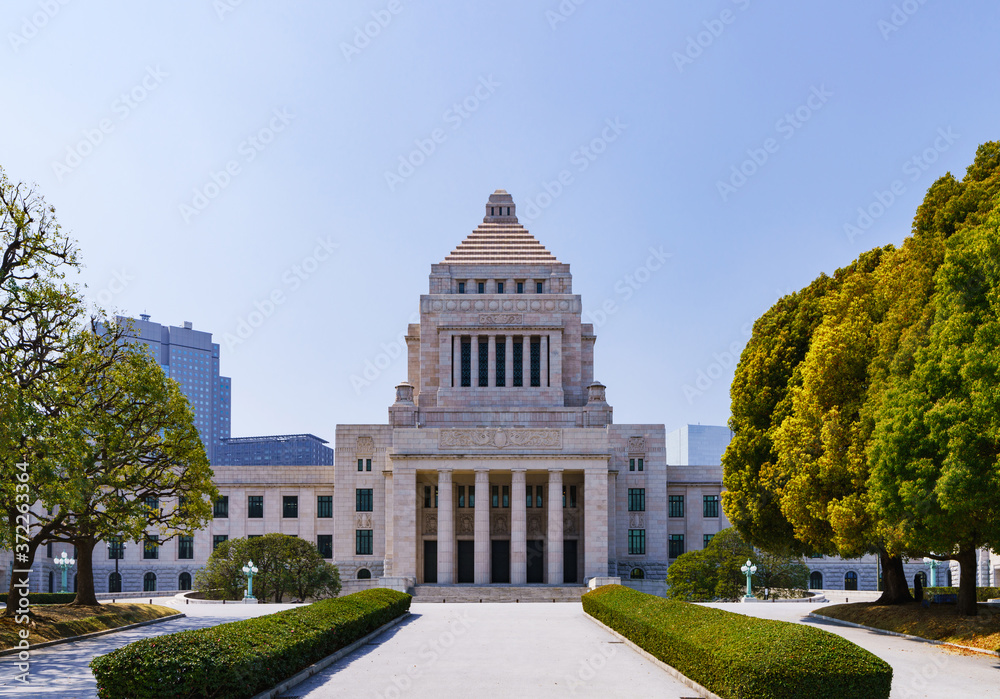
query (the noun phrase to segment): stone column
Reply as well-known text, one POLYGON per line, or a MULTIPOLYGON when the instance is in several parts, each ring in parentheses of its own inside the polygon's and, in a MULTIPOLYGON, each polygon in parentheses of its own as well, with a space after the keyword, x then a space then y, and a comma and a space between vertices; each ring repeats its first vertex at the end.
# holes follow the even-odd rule
POLYGON ((438 563, 437 578, 439 584, 454 584, 454 517, 453 506, 454 502, 452 484, 452 471, 448 469, 438 470, 438 514, 437 545, 438 563))
MULTIPOLYGON (((393 479, 393 537, 394 541, 393 554, 393 575, 416 578, 417 574, 417 551, 416 500, 417 494, 416 473, 413 469, 394 464, 393 479)), ((340 534, 340 539, 349 546, 349 550, 335 550, 335 556, 351 557, 354 551, 353 532, 349 532, 347 536, 340 534)))
POLYGON ((458 334, 452 334, 453 350, 453 361, 452 371, 453 373, 452 382, 453 387, 461 387, 461 343, 462 337, 458 334))
POLYGON ((562 490, 562 469, 550 469, 548 485, 548 520, 546 549, 548 574, 547 581, 549 585, 560 585, 564 584, 563 557, 564 542, 563 525, 562 490))
POLYGON ((449 380, 452 366, 451 361, 451 334, 446 332, 441 332, 438 339, 439 343, 439 349, 438 368, 436 373, 439 378, 439 388, 448 388, 450 384, 449 380))
POLYGON ((490 540, 489 519, 490 507, 489 474, 488 469, 476 469, 475 474, 475 492, 476 496, 474 514, 475 579, 475 584, 481 585, 490 584, 490 540))
POLYGON ((550 366, 551 386, 559 389, 563 389, 562 370, 562 335, 560 331, 556 331, 549 336, 550 366))
POLYGON ((549 346, 548 339, 548 335, 542 335, 540 339, 540 387, 548 387, 548 350, 549 346))
POLYGON ((488 387, 496 387, 496 350, 495 346, 496 340, 496 335, 490 334, 488 337, 488 387))
POLYGON ((530 335, 526 334, 522 336, 522 387, 530 387, 531 368, 530 347, 530 335))
MULTIPOLYGON (((383 515, 385 540, 384 547, 383 576, 392 576, 394 545, 394 517, 387 514, 383 515)), ((393 471, 386 468, 383 472, 385 501, 381 511, 385 513, 393 513, 395 509, 394 504, 393 471)))
POLYGON ((608 476, 605 468, 599 469, 587 468, 585 472, 584 497, 585 524, 584 575, 585 579, 608 576, 608 476))
POLYGON ((505 387, 514 387, 513 372, 513 335, 508 332, 505 339, 505 387))
POLYGON ((525 469, 521 468, 512 470, 512 477, 511 524, 510 531, 511 541, 510 545, 511 553, 511 583, 515 585, 526 585, 526 502, 525 498, 526 482, 526 476, 525 469))
POLYGON ((470 338, 470 353, 471 387, 478 387, 479 383, 479 374, 478 347, 479 339, 477 335, 472 335, 470 338))

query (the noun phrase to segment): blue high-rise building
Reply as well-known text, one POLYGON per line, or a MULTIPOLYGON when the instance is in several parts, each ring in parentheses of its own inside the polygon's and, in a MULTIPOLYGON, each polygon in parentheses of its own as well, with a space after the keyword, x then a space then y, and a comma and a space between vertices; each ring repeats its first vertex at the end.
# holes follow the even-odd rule
POLYGON ((217 449, 213 464, 220 466, 253 466, 258 465, 304 466, 321 465, 332 466, 334 462, 334 450, 326 446, 327 441, 310 434, 297 434, 295 435, 281 435, 231 438, 225 440, 217 449))
POLYGON ((231 379, 220 375, 220 345, 212 342, 212 333, 194 330, 191 322, 184 322, 183 327, 163 325, 150 321, 150 315, 142 314, 138 320, 119 317, 119 322, 131 320, 137 339, 147 346, 166 374, 178 382, 194 412, 195 422, 210 461, 214 463, 217 450, 222 441, 231 437, 231 379))

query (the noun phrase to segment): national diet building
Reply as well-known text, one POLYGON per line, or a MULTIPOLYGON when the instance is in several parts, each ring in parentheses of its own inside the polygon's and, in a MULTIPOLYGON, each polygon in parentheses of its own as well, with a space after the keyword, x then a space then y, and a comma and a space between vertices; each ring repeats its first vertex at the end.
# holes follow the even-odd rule
POLYGON ((616 425, 602 384, 595 380, 595 328, 582 320, 581 297, 573 293, 570 266, 559 261, 519 223, 513 198, 502 189, 489 196, 482 223, 438 264, 432 264, 428 291, 419 298, 420 322, 407 327, 407 380, 397 386, 386 424, 338 425, 335 438, 333 557, 344 579, 382 579, 383 584, 405 588, 425 584, 581 585, 595 576, 664 577, 668 563, 667 473, 664 425, 656 424, 616 425))

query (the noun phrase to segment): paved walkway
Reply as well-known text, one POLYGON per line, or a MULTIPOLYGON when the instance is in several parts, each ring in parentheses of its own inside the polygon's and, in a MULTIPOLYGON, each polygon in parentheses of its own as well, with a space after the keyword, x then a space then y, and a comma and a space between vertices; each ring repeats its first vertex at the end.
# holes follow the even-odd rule
POLYGON ((757 617, 804 623, 835 633, 870 651, 890 664, 894 672, 890 699, 942 698, 955 699, 1000 697, 1000 658, 981 654, 964 654, 946 647, 834 624, 817 620, 810 620, 805 616, 811 611, 822 613, 823 605, 789 603, 757 604, 722 603, 704 605, 757 617))
POLYGON ((214 605, 180 605, 173 597, 153 599, 154 603, 177 608, 188 616, 184 618, 106 635, 87 640, 57 645, 31 651, 30 666, 30 684, 26 685, 12 678, 19 673, 17 655, 0 656, 0 696, 54 699, 90 699, 96 696, 96 682, 89 668, 90 661, 95 657, 142 638, 185 630, 210 626, 278 611, 300 605, 214 605))
POLYGON ((410 618, 366 646, 282 695, 307 699, 326 699, 336 696, 374 698, 525 697, 659 697, 673 699, 696 696, 692 691, 584 616, 581 604, 523 604, 486 603, 480 604, 413 604, 410 618))

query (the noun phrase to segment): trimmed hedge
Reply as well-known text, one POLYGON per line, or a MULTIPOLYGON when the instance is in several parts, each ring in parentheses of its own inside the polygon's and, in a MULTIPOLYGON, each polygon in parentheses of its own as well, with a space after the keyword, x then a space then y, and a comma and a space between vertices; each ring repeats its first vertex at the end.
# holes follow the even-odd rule
MULTIPOLYGON (((989 599, 996 598, 1000 598, 1000 587, 977 587, 976 589, 978 602, 985 602, 989 599)), ((959 594, 959 587, 925 587, 923 590, 925 600, 935 594, 959 594)))
MULTIPOLYGON (((28 597, 31 605, 42 604, 67 604, 73 601, 76 597, 76 593, 29 593, 28 597)), ((0 603, 7 604, 8 593, 0 593, 0 603)))
POLYGON ((370 589, 343 597, 323 600, 307 606, 209 628, 186 631, 137 641, 93 660, 91 666, 98 684, 98 696, 104 699, 146 699, 176 697, 231 699, 250 697, 274 686, 314 663, 357 640, 407 611, 411 598, 409 594, 385 589, 370 589))
POLYGON ((684 602, 666 600, 621 586, 602 586, 582 596, 583 607, 586 612, 693 680, 725 699, 799 699, 842 699, 849 696, 883 699, 890 695, 892 668, 880 658, 837 635, 806 625, 750 617, 684 602))

